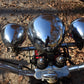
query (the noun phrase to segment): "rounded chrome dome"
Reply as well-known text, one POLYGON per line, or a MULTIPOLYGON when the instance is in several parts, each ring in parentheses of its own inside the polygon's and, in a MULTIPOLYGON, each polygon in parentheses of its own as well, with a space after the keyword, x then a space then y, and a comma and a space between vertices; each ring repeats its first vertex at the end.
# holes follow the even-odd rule
POLYGON ((79 47, 81 46, 81 49, 83 47, 84 43, 84 18, 82 17, 83 18, 79 18, 75 20, 71 23, 70 27, 72 30, 72 34, 74 39, 77 44, 79 43, 80 44, 79 47))
POLYGON ((78 38, 84 39, 84 18, 78 18, 80 19, 76 19, 76 20, 72 22, 71 27, 73 28, 72 32, 74 33, 72 34, 77 33, 76 35, 80 37, 78 38))
POLYGON ((41 15, 37 17, 31 21, 28 27, 28 31, 26 32, 28 32, 28 36, 31 41, 37 49, 38 50, 42 51, 47 48, 48 49, 53 49, 57 46, 59 45, 62 40, 64 35, 65 27, 62 22, 57 16, 53 15, 41 15))
POLYGON ((17 44, 20 44, 24 41, 25 37, 25 35, 24 28, 17 24, 13 23, 9 24, 8 24, 4 26, 1 32, 1 36, 3 41, 7 48, 8 47, 14 47, 19 45, 17 44))

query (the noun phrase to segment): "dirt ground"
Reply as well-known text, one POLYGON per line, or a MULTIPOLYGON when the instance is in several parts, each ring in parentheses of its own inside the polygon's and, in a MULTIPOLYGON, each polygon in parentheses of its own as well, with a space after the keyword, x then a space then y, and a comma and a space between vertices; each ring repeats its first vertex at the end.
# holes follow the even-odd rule
MULTIPOLYGON (((80 1, 76 0, 69 0, 71 1, 67 0, 0 0, 0 31, 1 33, 1 29, 8 23, 17 23, 21 25, 25 28, 26 31, 27 29, 27 27, 29 23, 32 19, 38 15, 43 14, 53 14, 59 16, 60 19, 64 22, 66 29, 66 31, 69 30, 69 26, 73 20, 78 19, 76 18, 83 17, 84 15, 84 3, 80 1)), ((29 81, 28 77, 26 77, 3 71, 0 70, 0 84, 28 84, 28 79, 29 81)), ((7 52, 7 50, 3 43, 1 39, 1 35, 0 37, 0 58, 12 59, 17 60, 23 60, 27 62, 28 62, 28 58, 26 57, 30 54, 29 53, 25 51, 26 52, 22 52, 17 56, 15 56, 14 53, 7 52)), ((73 50, 70 50, 70 54, 72 58, 72 60, 75 64, 79 64, 83 62, 84 62, 84 49, 80 50, 77 49, 79 48, 75 48, 75 51, 73 47, 70 48, 73 50)), ((72 81, 72 83, 70 84, 84 84, 84 71, 80 71, 73 73, 71 77, 72 81), (76 75, 73 75, 74 74, 76 75)), ((64 42, 72 42, 75 41, 71 38, 67 36, 66 35, 64 42)), ((29 38, 28 40, 28 36, 22 45, 23 46, 28 46, 30 43, 29 38)))

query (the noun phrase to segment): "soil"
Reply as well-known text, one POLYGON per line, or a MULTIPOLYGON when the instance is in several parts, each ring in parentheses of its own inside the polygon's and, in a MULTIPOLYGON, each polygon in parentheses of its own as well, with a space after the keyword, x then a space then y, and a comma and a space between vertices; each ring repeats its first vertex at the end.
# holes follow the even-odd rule
MULTIPOLYGON (((84 2, 82 2, 78 0, 0 0, 0 34, 1 32, 1 31, 4 26, 9 23, 17 23, 24 27, 26 31, 27 29, 27 27, 30 21, 38 15, 43 14, 52 14, 56 15, 64 22, 66 29, 67 32, 69 30, 69 26, 73 20, 78 19, 76 18, 84 17, 84 2)), ((29 80, 29 78, 27 77, 15 74, 3 71, 0 70, 0 84, 28 84, 29 80)), ((29 60, 28 61, 29 57, 28 59, 29 53, 27 51, 23 52, 22 52, 17 56, 16 57, 14 53, 8 52, 7 53, 7 49, 4 45, 1 39, 1 35, 0 37, 0 58, 8 59, 19 60, 23 60, 22 63, 26 64, 29 60)), ((70 51, 69 49, 70 55, 72 57, 71 59, 75 64, 79 64, 84 62, 84 49, 80 50, 76 47, 71 47, 70 51)), ((71 84, 84 84, 84 71, 77 71, 79 72, 75 72, 71 74, 71 84)), ((27 36, 26 39, 22 45, 23 46, 29 46, 31 43, 28 38, 27 36)), ((64 42, 75 42, 73 41, 75 40, 70 37, 66 36, 64 40, 64 42)), ((67 63, 68 66, 71 64, 67 63)), ((35 84, 35 82, 31 83, 34 84, 35 84)), ((65 84, 67 84, 66 82, 65 84)))

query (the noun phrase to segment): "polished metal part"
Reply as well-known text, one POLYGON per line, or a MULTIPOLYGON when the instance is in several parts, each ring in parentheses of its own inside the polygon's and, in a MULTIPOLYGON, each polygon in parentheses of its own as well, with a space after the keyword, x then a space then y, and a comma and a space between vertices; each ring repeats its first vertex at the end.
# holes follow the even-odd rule
POLYGON ((10 23, 10 24, 5 25, 2 30, 1 33, 2 39, 4 43, 7 47, 14 47, 20 45, 18 44, 22 44, 23 40, 24 42, 25 36, 24 28, 19 25, 14 23, 10 23))
POLYGON ((80 70, 84 69, 84 64, 79 64, 81 65, 77 65, 69 67, 69 70, 70 72, 80 70))
POLYGON ((43 74, 42 79, 43 82, 45 80, 50 84, 56 83, 58 79, 57 76, 56 72, 55 71, 51 71, 47 74, 45 74, 47 73, 43 74))
POLYGON ((56 59, 57 62, 60 63, 60 64, 65 62, 65 57, 61 56, 58 56, 56 59))
POLYGON ((42 70, 37 68, 36 67, 35 71, 29 70, 23 70, 18 68, 18 66, 15 66, 13 63, 13 66, 5 63, 0 63, 0 69, 8 71, 21 75, 28 76, 32 76, 36 78, 37 79, 41 79, 42 81, 47 80, 47 82, 54 83, 56 82, 58 78, 65 77, 67 77, 70 73, 71 72, 79 70, 77 71, 82 70, 84 69, 84 64, 72 66, 70 67, 65 66, 61 68, 59 68, 53 65, 54 66, 49 66, 46 68, 42 70))
POLYGON ((10 71, 10 72, 16 73, 16 74, 19 74, 19 75, 24 75, 24 76, 34 76, 34 71, 31 71, 31 70, 21 70, 21 69, 18 69, 17 65, 16 67, 7 64, 0 63, 0 69, 2 69, 2 70, 10 71), (17 67, 17 68, 16 68, 17 67))
POLYGON ((49 77, 50 76, 49 80, 53 76, 57 77, 57 78, 65 77, 69 75, 69 71, 67 66, 65 66, 61 68, 59 68, 53 65, 53 66, 49 66, 46 68, 45 69, 41 70, 40 69, 35 69, 35 73, 34 76, 36 79, 42 79, 42 78, 44 79, 45 77, 44 76, 46 76, 49 77), (48 73, 52 73, 49 75, 48 73), (43 78, 44 77, 44 78, 43 78))
POLYGON ((62 22, 57 16, 53 15, 48 15, 44 14, 46 15, 41 15, 37 17, 33 20, 32 20, 28 26, 28 32, 27 30, 28 36, 29 38, 36 48, 42 52, 43 51, 46 49, 47 50, 48 48, 48 50, 52 50, 60 44, 63 39, 65 30, 65 27, 62 22), (49 49, 50 47, 52 49, 49 49))
POLYGON ((17 49, 20 51, 27 51, 36 50, 36 48, 32 46, 30 47, 18 47, 17 49))
POLYGON ((40 69, 44 69, 48 66, 48 62, 46 58, 39 58, 37 61, 37 67, 40 69))
POLYGON ((84 17, 77 19, 72 22, 70 26, 70 27, 72 30, 72 32, 77 39, 80 38, 82 39, 80 40, 84 40, 84 17))
POLYGON ((72 31, 72 36, 74 39, 77 47, 81 50, 84 46, 84 17, 77 19, 72 22, 70 26, 70 28, 72 31))

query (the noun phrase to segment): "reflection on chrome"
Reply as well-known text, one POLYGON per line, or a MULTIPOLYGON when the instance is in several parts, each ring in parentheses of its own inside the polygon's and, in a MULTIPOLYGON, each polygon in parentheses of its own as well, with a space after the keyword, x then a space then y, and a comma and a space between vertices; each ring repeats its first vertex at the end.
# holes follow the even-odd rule
POLYGON ((1 33, 2 39, 4 43, 7 47, 10 47, 17 46, 17 45, 22 43, 25 37, 25 35, 24 28, 17 24, 12 23, 10 24, 6 24, 8 25, 4 26, 1 33))
POLYGON ((76 33, 77 33, 78 36, 82 39, 84 39, 84 18, 78 18, 80 19, 76 19, 76 20, 72 22, 71 27, 73 28, 73 32, 76 33))
POLYGON ((49 47, 53 49, 54 48, 60 44, 63 39, 65 28, 62 22, 57 16, 53 15, 41 15, 35 18, 35 19, 31 21, 28 27, 28 32, 27 30, 29 38, 34 45, 37 49, 42 51, 45 49, 43 48, 49 47))

